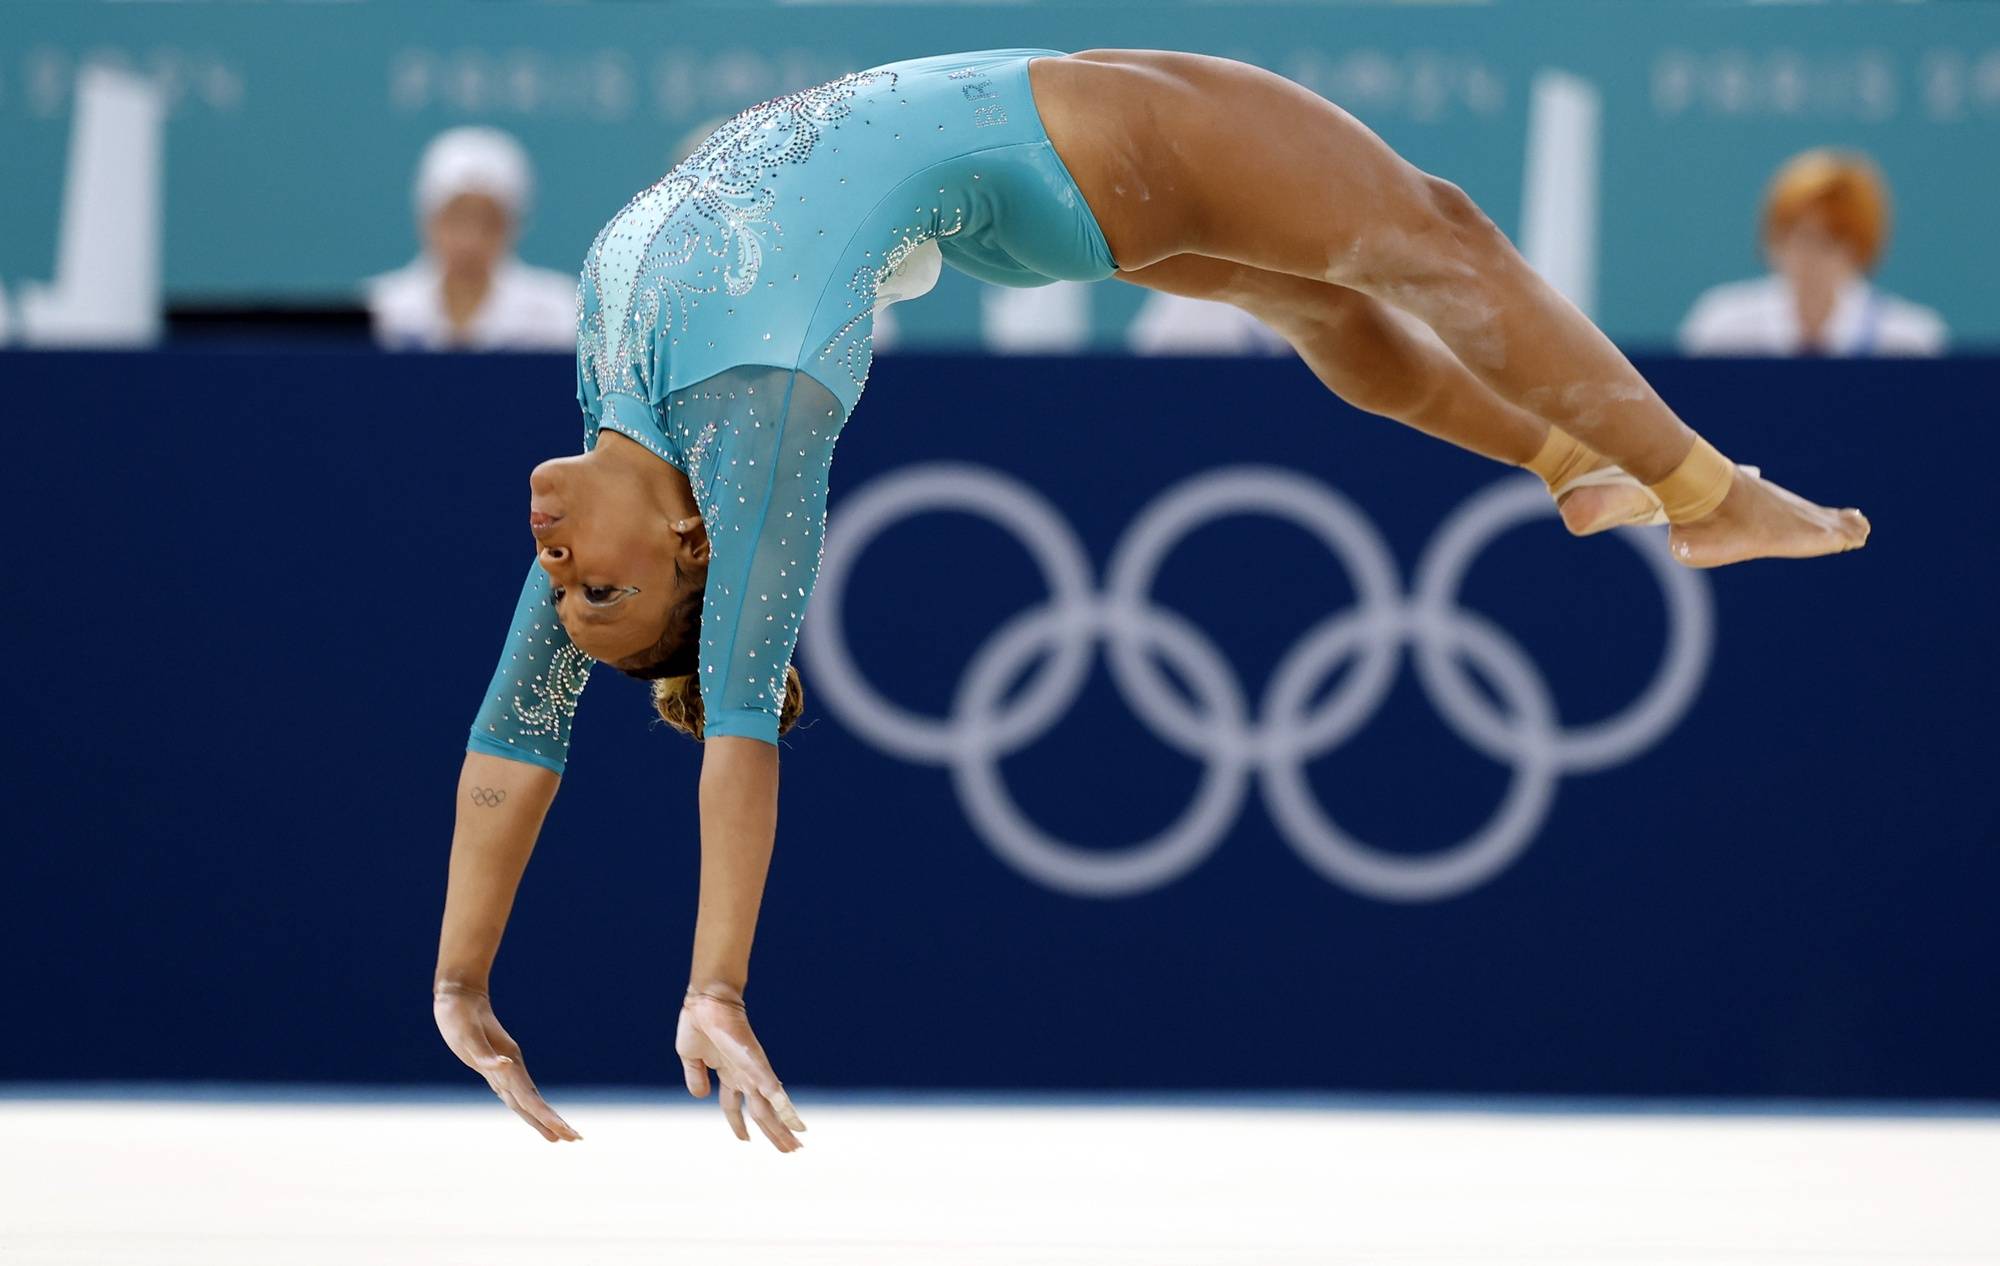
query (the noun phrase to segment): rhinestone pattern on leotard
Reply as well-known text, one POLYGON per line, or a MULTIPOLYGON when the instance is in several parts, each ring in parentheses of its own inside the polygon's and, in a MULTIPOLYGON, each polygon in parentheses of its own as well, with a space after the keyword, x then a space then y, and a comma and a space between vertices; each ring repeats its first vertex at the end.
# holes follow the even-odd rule
POLYGON ((931 207, 929 220, 921 219, 924 208, 918 206, 919 222, 897 229, 897 242, 883 257, 879 264, 865 263, 852 272, 848 286, 853 314, 829 337, 816 354, 816 361, 838 365, 857 389, 864 388, 873 357, 872 316, 876 298, 884 282, 922 246, 930 242, 952 237, 964 228, 964 208, 954 208, 952 224, 940 224, 941 208, 931 207), (863 332, 864 323, 872 327, 863 332))
POLYGON ((593 662, 573 645, 555 610, 548 573, 532 562, 517 605, 505 653, 489 687, 490 694, 473 728, 474 737, 488 745, 501 744, 511 753, 527 755, 559 767, 567 752, 573 720, 593 662))
POLYGON ((691 312, 717 293, 739 298, 752 291, 767 256, 766 234, 781 238, 784 227, 774 216, 778 196, 768 181, 781 166, 807 162, 827 131, 850 113, 852 98, 865 87, 895 84, 893 72, 865 71, 763 103, 726 122, 661 180, 633 198, 601 231, 585 257, 584 284, 597 303, 579 302, 579 363, 600 396, 622 393, 645 397, 654 385, 657 336, 666 335, 669 345, 686 332, 691 312), (691 277, 680 265, 703 260, 691 277))
MULTIPOLYGON (((586 685, 592 661, 572 644, 556 648, 546 672, 523 684, 532 702, 519 694, 514 695, 512 705, 527 734, 551 737, 566 745, 581 693, 586 685)), ((556 619, 551 608, 550 620, 556 619)))

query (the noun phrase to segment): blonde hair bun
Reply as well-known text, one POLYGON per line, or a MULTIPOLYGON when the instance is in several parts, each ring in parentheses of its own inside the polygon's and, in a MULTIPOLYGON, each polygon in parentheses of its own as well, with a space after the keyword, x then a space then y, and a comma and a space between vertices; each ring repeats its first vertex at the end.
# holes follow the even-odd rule
MULTIPOLYGON (((659 716, 672 728, 698 741, 705 739, 705 715, 696 675, 685 674, 655 680, 652 684, 652 699, 659 716)), ((803 708, 803 682, 796 667, 787 666, 784 700, 780 710, 779 735, 785 735, 796 725, 803 708)))

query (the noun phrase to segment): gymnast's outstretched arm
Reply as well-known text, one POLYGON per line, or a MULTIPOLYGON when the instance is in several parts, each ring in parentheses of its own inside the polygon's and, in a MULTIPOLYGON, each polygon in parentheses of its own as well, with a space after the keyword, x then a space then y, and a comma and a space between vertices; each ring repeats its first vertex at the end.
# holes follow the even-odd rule
POLYGON ((464 1063, 483 1076, 500 1099, 551 1142, 582 1138, 541 1097, 525 1066, 520 1048, 494 1015, 490 994, 491 970, 521 878, 560 782, 561 773, 537 764, 469 750, 460 776, 445 909, 434 981, 434 1017, 445 1041, 464 1063))
POLYGON ((681 425, 713 422, 713 438, 696 470, 712 550, 703 594, 698 681, 706 736, 699 794, 702 860, 696 936, 687 993, 675 1041, 691 1094, 706 1095, 711 1067, 717 1072, 722 1106, 735 1135, 747 1140, 746 1113, 781 1152, 800 1147, 795 1132, 805 1129, 746 1019, 742 992, 776 828, 779 750, 789 684, 788 665, 819 563, 831 453, 845 417, 840 400, 803 372, 745 365, 675 396, 681 425))
POLYGON ((748 1142, 745 1112, 779 1151, 790 1152, 802 1146, 794 1132, 805 1129, 748 1022, 743 996, 758 915, 775 841, 779 752, 775 744, 747 737, 719 736, 705 740, 700 786, 701 868, 696 929, 688 987, 675 1039, 687 1086, 697 1098, 708 1095, 710 1067, 718 1071, 720 1103, 733 1133, 748 1142))

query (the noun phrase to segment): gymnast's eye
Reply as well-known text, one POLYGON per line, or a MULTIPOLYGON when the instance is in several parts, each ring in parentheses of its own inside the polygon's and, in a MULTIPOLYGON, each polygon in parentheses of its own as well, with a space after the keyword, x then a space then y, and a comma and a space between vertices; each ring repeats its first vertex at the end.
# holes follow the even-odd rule
MULTIPOLYGON (((585 602, 592 606, 603 607, 613 605, 633 593, 637 593, 637 588, 600 585, 586 585, 582 587, 585 602)), ((560 587, 553 587, 551 595, 551 603, 559 605, 566 590, 560 587)))

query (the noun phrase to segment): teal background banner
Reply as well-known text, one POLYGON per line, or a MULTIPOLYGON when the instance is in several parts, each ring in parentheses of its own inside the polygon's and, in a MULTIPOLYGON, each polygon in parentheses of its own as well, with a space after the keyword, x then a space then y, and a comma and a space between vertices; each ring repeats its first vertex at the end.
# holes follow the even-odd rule
MULTIPOLYGON (((1581 76, 1602 95, 1598 318, 1617 338, 1641 346, 1665 344, 1693 298, 1709 284, 1758 273, 1754 223, 1761 187, 1778 161, 1811 144, 1853 144, 1876 155, 1896 191, 1899 230, 1879 278, 1891 290, 1941 310, 1960 348, 2000 345, 2000 261, 1988 234, 2000 182, 2000 10, 1985 4, 1835 6, 1533 2, 1475 6, 1136 4, 997 5, 681 4, 0 4, 0 283, 48 278, 53 267, 75 70, 95 58, 155 74, 168 88, 164 279, 170 303, 344 301, 365 275, 403 264, 414 251, 410 183, 421 145, 440 128, 473 121, 508 127, 532 150, 542 191, 521 250, 530 263, 572 269, 597 228, 635 191, 659 177, 689 131, 781 92, 892 59, 985 46, 1154 46, 1218 53, 1264 64, 1341 103, 1419 165, 1461 183, 1511 232, 1519 223, 1530 82, 1544 69, 1581 76)), ((955 277, 904 328, 910 345, 965 343, 978 329, 977 286, 955 277)), ((1094 299, 1099 341, 1111 342, 1141 296, 1108 286, 1094 299)))

